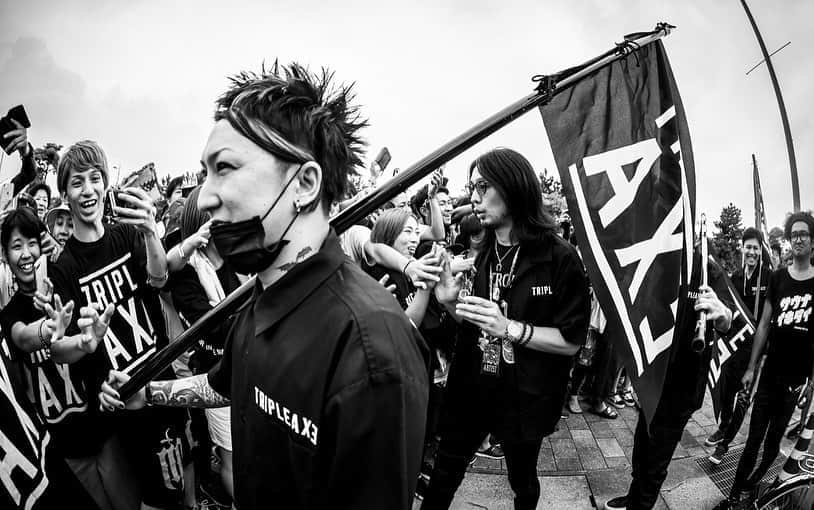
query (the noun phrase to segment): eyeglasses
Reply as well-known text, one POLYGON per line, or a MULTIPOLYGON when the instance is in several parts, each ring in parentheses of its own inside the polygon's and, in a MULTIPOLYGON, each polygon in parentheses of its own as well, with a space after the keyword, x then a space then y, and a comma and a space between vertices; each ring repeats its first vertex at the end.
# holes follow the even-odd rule
POLYGON ((490 187, 490 184, 485 180, 480 180, 473 183, 471 182, 467 183, 466 188, 471 196, 475 190, 482 197, 485 193, 490 187))
POLYGON ((792 232, 790 236, 790 241, 794 242, 796 241, 800 241, 804 242, 809 240, 811 238, 811 234, 806 231, 799 231, 795 232, 792 232))

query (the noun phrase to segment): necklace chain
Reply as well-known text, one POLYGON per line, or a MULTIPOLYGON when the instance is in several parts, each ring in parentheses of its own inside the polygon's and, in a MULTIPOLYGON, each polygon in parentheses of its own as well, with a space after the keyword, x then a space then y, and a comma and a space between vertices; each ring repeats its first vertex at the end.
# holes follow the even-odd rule
POLYGON ((498 245, 497 240, 495 240, 494 247, 494 251, 497 258, 496 269, 500 273, 502 270, 503 261, 510 255, 513 249, 520 245, 515 244, 511 245, 504 255, 501 257, 498 251, 498 245))

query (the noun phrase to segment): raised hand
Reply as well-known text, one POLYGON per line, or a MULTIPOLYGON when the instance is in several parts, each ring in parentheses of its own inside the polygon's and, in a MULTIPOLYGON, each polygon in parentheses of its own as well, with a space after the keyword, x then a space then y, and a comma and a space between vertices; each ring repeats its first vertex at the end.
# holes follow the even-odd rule
POLYGON ((453 275, 450 266, 450 258, 445 250, 441 255, 441 272, 439 276, 439 280, 434 289, 436 298, 439 302, 449 304, 458 300, 459 293, 462 288, 464 273, 453 275))
POLYGON ((90 353, 94 352, 106 332, 115 308, 113 304, 108 304, 101 315, 98 313, 102 306, 94 302, 92 305, 80 308, 80 317, 76 323, 82 333, 79 347, 83 352, 90 353))
POLYGON ((63 338, 66 330, 72 319, 74 308, 74 303, 72 300, 63 305, 60 296, 55 294, 53 301, 53 306, 48 303, 44 303, 44 310, 48 318, 52 321, 53 325, 52 335, 51 339, 52 343, 57 341, 63 338))
POLYGON ((27 136, 27 129, 15 119, 11 118, 10 120, 14 124, 16 128, 3 135, 6 140, 11 139, 11 143, 8 147, 9 154, 15 150, 19 151, 21 157, 27 156, 29 152, 29 144, 27 136))
POLYGON ((36 309, 44 311, 46 310, 46 305, 51 305, 53 298, 53 285, 49 279, 45 278, 43 281, 45 286, 44 293, 39 292, 39 290, 35 292, 33 301, 36 309))
POLYGON ((141 187, 130 187, 122 190, 117 196, 118 199, 131 205, 132 207, 113 206, 114 211, 119 217, 118 223, 130 224, 134 225, 140 232, 147 234, 154 234, 157 232, 155 219, 156 209, 150 196, 141 187))

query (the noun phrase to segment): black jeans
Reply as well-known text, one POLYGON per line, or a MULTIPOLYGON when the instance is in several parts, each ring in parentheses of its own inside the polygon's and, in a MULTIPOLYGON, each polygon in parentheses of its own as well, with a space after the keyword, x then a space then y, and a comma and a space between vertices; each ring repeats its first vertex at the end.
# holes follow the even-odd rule
POLYGON ((754 401, 748 437, 738 465, 731 494, 736 497, 740 492, 753 489, 760 481, 766 473, 780 451, 780 444, 787 425, 793 413, 797 398, 797 394, 790 385, 769 374, 765 374, 760 382, 754 401), (761 444, 763 444, 763 452, 760 465, 753 471, 761 444))
MULTIPOLYGON (((425 493, 421 510, 446 510, 450 506, 456 491, 463 480, 468 463, 486 435, 490 431, 487 423, 471 423, 471 427, 448 434, 442 434, 439 450, 437 454, 429 485, 425 493)), ((536 468, 542 442, 542 438, 530 441, 513 441, 509 438, 502 438, 502 442, 510 485, 515 494, 514 504, 515 510, 530 510, 535 508, 540 495, 540 489, 536 468)))
POLYGON ((651 509, 657 501, 661 487, 667 475, 667 469, 671 461, 673 453, 682 436, 682 432, 693 412, 676 415, 670 412, 672 407, 661 401, 648 432, 643 412, 640 411, 634 438, 634 445, 632 455, 632 480, 628 493, 627 510, 651 509))

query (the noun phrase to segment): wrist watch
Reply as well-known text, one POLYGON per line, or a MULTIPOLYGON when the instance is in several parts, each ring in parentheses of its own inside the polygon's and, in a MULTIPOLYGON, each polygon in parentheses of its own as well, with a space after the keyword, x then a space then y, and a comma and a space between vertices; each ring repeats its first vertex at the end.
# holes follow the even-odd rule
POLYGON ((518 342, 521 338, 523 334, 524 328, 522 323, 513 320, 509 320, 506 330, 506 337, 512 342, 518 342))

